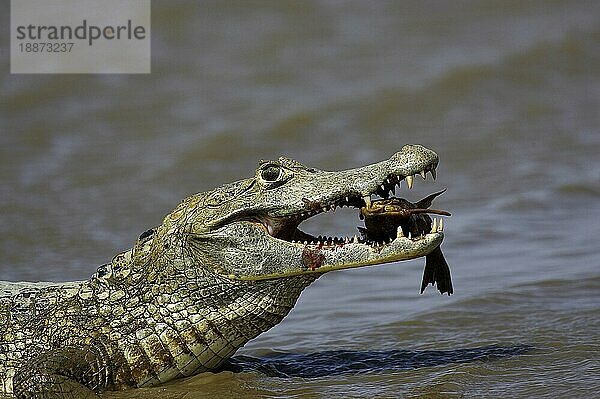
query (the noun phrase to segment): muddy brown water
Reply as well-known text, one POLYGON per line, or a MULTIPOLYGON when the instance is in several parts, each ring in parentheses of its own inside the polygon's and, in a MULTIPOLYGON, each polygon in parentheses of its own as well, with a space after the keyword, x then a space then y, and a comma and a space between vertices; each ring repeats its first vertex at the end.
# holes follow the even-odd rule
MULTIPOLYGON (((420 143, 437 151, 441 158, 437 181, 416 179, 413 190, 402 194, 413 201, 447 186, 448 190, 435 204, 453 213, 445 222, 444 251, 453 273, 455 295, 442 297, 431 289, 419 296, 423 260, 339 272, 324 276, 304 292, 294 310, 281 324, 251 342, 234 356, 232 370, 205 374, 154 388, 103 395, 107 398, 326 398, 347 397, 468 398, 561 398, 598 397, 600 390, 600 259, 600 3, 591 1, 355 2, 317 1, 299 3, 153 2, 153 72, 149 75, 9 75, 6 51, 0 61, 0 280, 84 280, 117 252, 129 248, 140 233, 157 224, 184 196, 251 175, 258 161, 285 155, 323 169, 343 169, 385 159, 406 143, 420 143)), ((302 225, 312 233, 353 234, 359 222, 354 212, 337 212, 302 225)), ((2 26, 8 26, 8 2, 1 4, 2 26)), ((1 30, 1 45, 7 49, 7 31, 1 30)))

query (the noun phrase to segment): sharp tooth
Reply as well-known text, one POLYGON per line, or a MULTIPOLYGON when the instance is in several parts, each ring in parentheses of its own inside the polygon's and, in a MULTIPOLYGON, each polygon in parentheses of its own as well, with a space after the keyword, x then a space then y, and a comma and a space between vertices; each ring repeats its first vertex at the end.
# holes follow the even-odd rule
POLYGON ((325 212, 327 212, 327 207, 322 207, 322 211, 325 212))
POLYGON ((440 218, 439 227, 438 226, 438 231, 441 232, 443 231, 443 220, 444 219, 440 218))
POLYGON ((406 176, 406 178, 405 178, 409 189, 412 189, 413 181, 413 177, 411 176, 406 176))
POLYGON ((306 241, 304 241, 304 245, 307 245, 309 243, 306 241))
POLYGON ((432 225, 431 230, 430 232, 432 233, 436 233, 437 231, 437 218, 433 218, 433 222, 432 225))
POLYGON ((424 181, 426 178, 426 173, 423 169, 420 173, 421 176, 424 181))
POLYGON ((401 226, 398 226, 397 231, 397 238, 403 238, 404 236, 403 231, 401 226))
POLYGON ((366 204, 366 207, 369 208, 371 207, 371 199, 369 194, 368 196, 364 196, 363 199, 366 204))
POLYGON ((272 226, 273 225, 267 224, 267 229, 269 234, 273 236, 274 230, 272 226))
POLYGON ((380 186, 383 191, 385 191, 385 187, 383 184, 380 186))
POLYGON ((353 243, 358 244, 359 242, 359 240, 357 236, 358 235, 354 235, 353 239, 353 243))
POLYGON ((435 181, 436 177, 436 172, 435 168, 432 168, 430 172, 431 172, 432 177, 435 181))
POLYGON ((347 196, 346 195, 345 200, 348 204, 349 202, 349 197, 347 196))
POLYGON ((408 239, 412 239, 412 235, 410 231, 408 233, 408 239))
POLYGON ((391 182, 389 178, 386 178, 386 182, 389 184, 391 184, 391 182))
POLYGON ((349 237, 346 236, 344 240, 345 243, 349 243, 350 241, 349 237))

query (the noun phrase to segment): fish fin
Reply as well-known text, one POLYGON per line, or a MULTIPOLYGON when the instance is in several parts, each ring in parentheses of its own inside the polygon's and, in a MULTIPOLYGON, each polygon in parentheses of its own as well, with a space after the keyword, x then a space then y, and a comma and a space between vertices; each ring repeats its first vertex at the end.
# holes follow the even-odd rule
POLYGON ((444 257, 440 247, 438 247, 426 256, 426 261, 421 287, 421 295, 429 284, 436 285, 441 294, 447 293, 449 295, 454 294, 450 271, 449 267, 444 257))
POLYGON ((425 209, 429 208, 432 204, 434 199, 438 196, 444 193, 447 189, 443 189, 443 190, 432 194, 422 199, 416 203, 414 204, 416 208, 421 208, 425 209))

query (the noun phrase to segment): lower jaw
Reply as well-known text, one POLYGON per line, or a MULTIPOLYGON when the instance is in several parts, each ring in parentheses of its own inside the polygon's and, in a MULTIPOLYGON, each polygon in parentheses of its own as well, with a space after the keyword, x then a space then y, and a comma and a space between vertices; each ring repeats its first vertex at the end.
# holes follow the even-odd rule
POLYGON ((313 272, 324 272, 373 265, 419 258, 427 255, 441 244, 443 239, 443 233, 430 233, 417 238, 400 237, 389 242, 376 244, 354 243, 327 245, 296 243, 301 245, 303 249, 303 257, 307 257, 312 261, 304 265, 313 272))

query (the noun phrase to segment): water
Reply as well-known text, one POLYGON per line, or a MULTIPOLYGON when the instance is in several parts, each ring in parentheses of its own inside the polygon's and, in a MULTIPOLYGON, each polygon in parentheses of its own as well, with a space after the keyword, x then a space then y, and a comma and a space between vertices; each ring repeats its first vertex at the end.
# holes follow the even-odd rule
MULTIPOLYGON (((294 310, 282 323, 238 352, 231 371, 201 375, 156 388, 103 395, 108 398, 299 397, 408 397, 413 398, 512 397, 516 398, 595 397, 600 387, 600 222, 600 2, 349 2, 323 1, 319 2, 185 3, 153 3, 153 73, 149 75, 8 75, 8 57, 1 57, 0 101, 0 280, 63 280, 85 279, 117 252, 129 248, 140 233, 157 224, 184 196, 250 175, 258 160, 286 155, 322 169, 343 169, 385 159, 406 143, 422 143, 441 155, 437 182, 417 180, 408 198, 413 200, 446 186, 449 190, 435 204, 454 213, 445 223, 444 251, 453 273, 455 296, 440 296, 430 289, 418 295, 423 260, 327 274, 304 292, 294 310)), ((355 215, 338 214, 307 223, 307 231, 344 234, 355 226, 355 215)), ((7 2, 2 4, 2 26, 8 26, 7 2)), ((6 49, 7 35, 3 31, 0 43, 6 49)))

